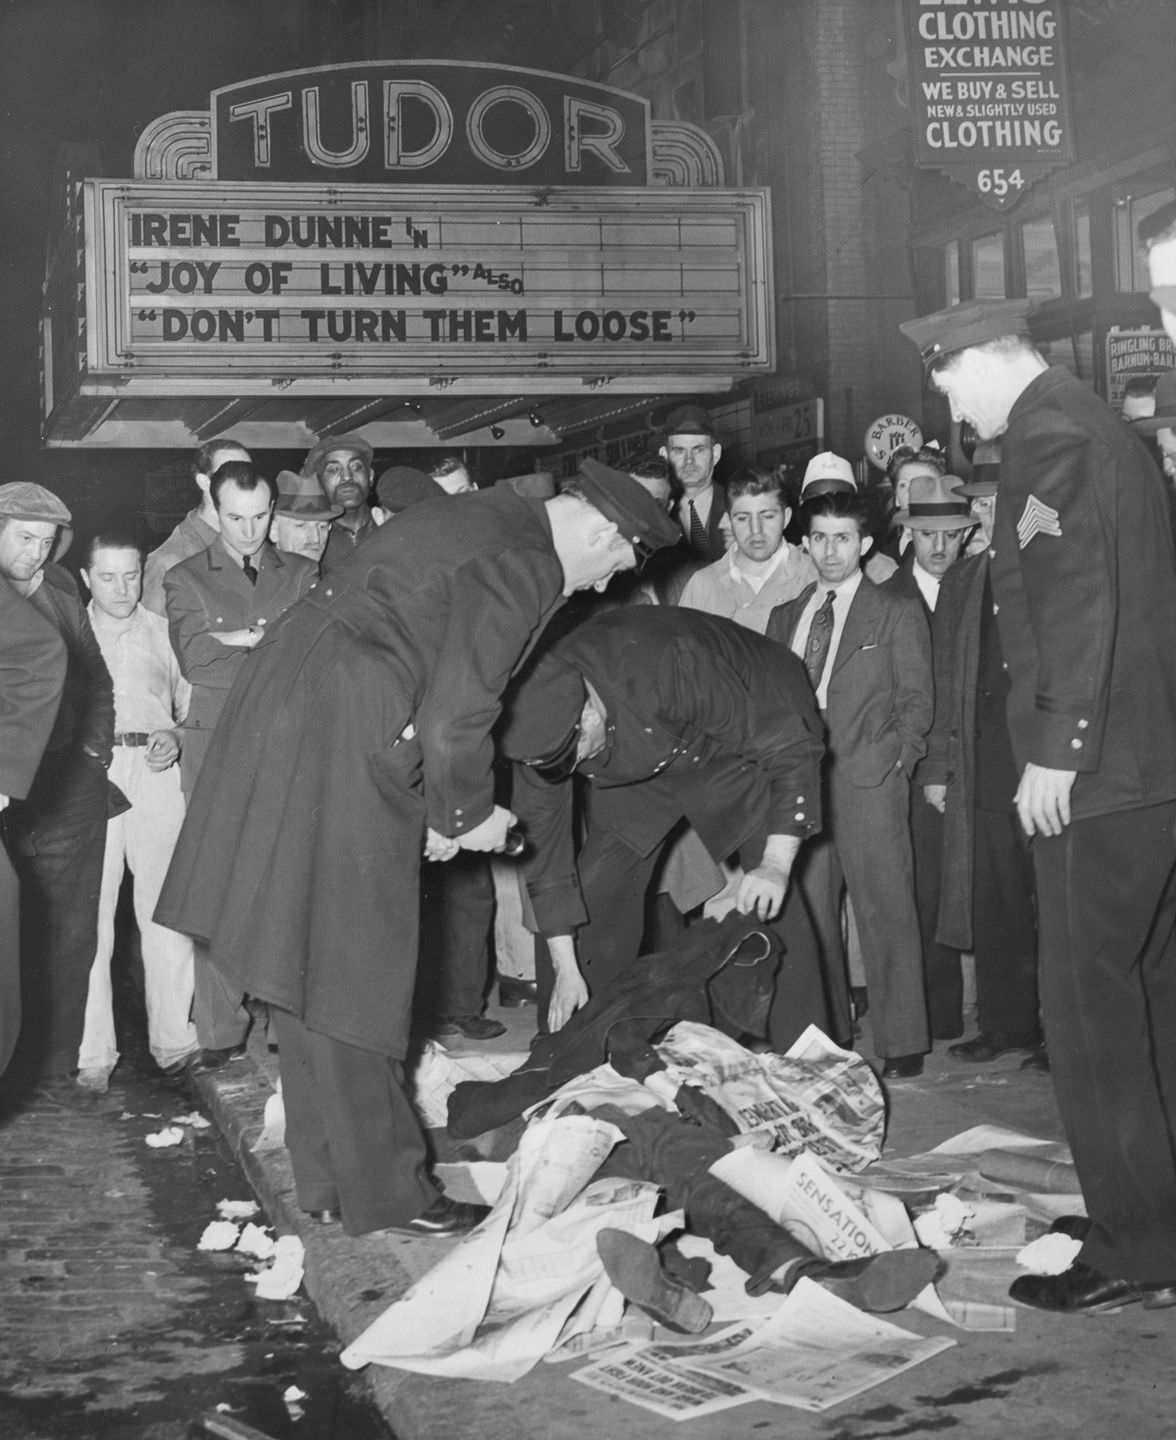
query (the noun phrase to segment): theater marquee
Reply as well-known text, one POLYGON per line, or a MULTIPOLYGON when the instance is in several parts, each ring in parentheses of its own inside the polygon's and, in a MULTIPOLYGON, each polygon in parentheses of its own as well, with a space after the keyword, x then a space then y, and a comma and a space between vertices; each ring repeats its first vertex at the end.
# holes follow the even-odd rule
POLYGON ((579 190, 554 194, 502 187, 383 189, 281 185, 138 185, 93 181, 86 185, 87 285, 95 298, 88 359, 91 368, 133 374, 311 374, 462 375, 549 372, 579 375, 731 369, 765 365, 769 357, 766 199, 761 192, 671 191, 579 190))
POLYGON ((358 428, 376 445, 554 444, 568 433, 613 423, 684 394, 723 393, 774 364, 769 198, 765 189, 724 189, 722 159, 707 134, 686 123, 653 119, 645 98, 569 76, 483 64, 378 61, 270 75, 217 89, 207 111, 173 112, 146 125, 136 149, 134 178, 70 177, 47 265, 42 330, 44 433, 49 445, 186 446, 229 428, 248 445, 281 448, 305 445, 325 429, 358 428))

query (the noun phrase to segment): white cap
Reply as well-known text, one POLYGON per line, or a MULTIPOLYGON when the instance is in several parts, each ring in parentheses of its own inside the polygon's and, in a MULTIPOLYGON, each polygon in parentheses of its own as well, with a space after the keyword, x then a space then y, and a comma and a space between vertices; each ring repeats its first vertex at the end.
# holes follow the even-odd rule
POLYGON ((803 479, 800 498, 802 502, 808 498, 838 491, 856 493, 858 487, 851 464, 848 460, 827 450, 816 455, 808 462, 803 479))

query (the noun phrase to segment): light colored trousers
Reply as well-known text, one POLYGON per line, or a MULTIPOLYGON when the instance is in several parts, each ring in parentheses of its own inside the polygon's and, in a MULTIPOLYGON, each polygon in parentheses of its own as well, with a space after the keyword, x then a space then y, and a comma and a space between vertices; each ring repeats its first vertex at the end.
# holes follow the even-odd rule
POLYGON ((114 1025, 111 971, 118 895, 126 868, 133 874, 134 909, 141 937, 149 1047, 158 1065, 167 1066, 194 1051, 199 1043, 190 1017, 193 995, 193 948, 190 938, 155 924, 152 917, 185 814, 178 763, 157 774, 147 768, 145 747, 116 747, 108 776, 132 804, 130 810, 108 822, 102 878, 96 952, 90 974, 83 1038, 79 1052, 79 1069, 111 1070, 119 1059, 114 1025))

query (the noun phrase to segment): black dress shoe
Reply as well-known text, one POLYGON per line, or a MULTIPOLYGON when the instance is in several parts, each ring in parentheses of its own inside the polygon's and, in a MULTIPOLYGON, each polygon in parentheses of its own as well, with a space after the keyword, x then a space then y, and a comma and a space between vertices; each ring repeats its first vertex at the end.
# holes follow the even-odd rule
POLYGON ((526 1004, 537 1004, 537 982, 533 979, 499 975, 498 982, 499 1003, 504 1008, 519 1008, 526 1004))
POLYGON ((196 1075, 214 1072, 244 1057, 246 1053, 246 1047, 243 1043, 237 1046, 214 1049, 203 1048, 191 1061, 188 1067, 189 1073, 196 1075))
POLYGON ((986 1063, 1012 1051, 1023 1050, 1032 1051, 1041 1046, 1041 1037, 1039 1032, 1007 1033, 982 1031, 971 1040, 948 1046, 948 1054, 971 1063, 986 1063))
POLYGON ((1062 1234, 1079 1241, 1085 1241, 1091 1229, 1092 1223, 1088 1217, 1077 1215, 1065 1215, 1059 1217, 1050 1225, 1048 1233, 1057 1234, 1062 1234))
POLYGON ((1127 1305, 1140 1302, 1148 1309, 1166 1308, 1176 1304, 1176 1285, 1154 1284, 1106 1276, 1077 1260, 1060 1275, 1024 1275, 1015 1280, 1009 1290, 1010 1298, 1031 1307, 1055 1313, 1074 1314, 1114 1313, 1127 1305))
POLYGON ((490 1212, 490 1206, 455 1201, 443 1193, 423 1212, 406 1223, 387 1227, 392 1232, 409 1235, 444 1236, 464 1235, 475 1229, 490 1212))
POLYGON ((438 1037, 456 1036, 460 1035, 471 1040, 487 1040, 497 1038, 506 1033, 506 1025, 483 1015, 476 1015, 468 1017, 452 1018, 441 1021, 438 1025, 435 1032, 438 1037))
POLYGON ((922 1054, 888 1057, 884 1062, 881 1074, 883 1080, 915 1078, 922 1075, 924 1067, 924 1060, 922 1054))

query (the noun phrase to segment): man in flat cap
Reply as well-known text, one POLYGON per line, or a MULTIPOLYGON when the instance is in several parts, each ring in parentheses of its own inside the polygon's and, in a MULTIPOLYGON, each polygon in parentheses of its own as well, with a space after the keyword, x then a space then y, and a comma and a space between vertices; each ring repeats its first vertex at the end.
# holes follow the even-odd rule
POLYGON ((321 563, 322 573, 328 574, 378 527, 382 516, 371 504, 374 453, 369 441, 356 434, 323 436, 309 451, 302 467, 302 474, 317 480, 328 503, 342 507, 342 514, 333 522, 321 563))
POLYGON ((23 1028, 11 1069, 19 1085, 42 1080, 54 1086, 61 1099, 86 1098, 69 1080, 82 1038, 89 970, 94 955, 106 826, 110 802, 107 772, 113 754, 114 700, 111 679, 74 581, 58 561, 72 540, 71 512, 58 497, 36 483, 18 482, 0 486, 0 577, 51 623, 66 645, 67 665, 62 697, 44 755, 26 795, 8 807, 6 829, 21 888, 23 1028))
POLYGON ((1050 367, 1028 339, 1027 301, 972 301, 905 324, 902 330, 920 347, 933 386, 948 398, 954 419, 971 423, 982 442, 1003 435, 1000 498, 990 550, 990 579, 1010 688, 1007 711, 1019 782, 1015 800, 1021 824, 1032 841, 1038 905, 1040 976, 1047 1045, 1059 1104, 1090 1218, 1079 1257, 1062 1275, 1020 1277, 1012 1297, 1039 1308, 1067 1312, 1108 1310, 1140 1300, 1149 1307, 1176 1303, 1176 848, 1176 566, 1162 478, 1141 442, 1106 404, 1062 367, 1050 367))
POLYGON ((709 564, 723 557, 727 548, 727 541, 720 524, 727 510, 722 486, 715 481, 714 472, 722 454, 722 446, 717 439, 715 427, 708 413, 700 406, 691 404, 679 407, 670 413, 665 424, 665 441, 659 453, 671 466, 681 494, 677 514, 679 525, 696 562, 709 564))
MULTIPOLYGON (((743 870, 736 907, 767 921, 780 914, 800 841, 820 828, 821 725, 803 667, 786 650, 729 620, 675 607, 634 606, 595 616, 547 651, 511 696, 500 748, 517 763, 514 799, 528 842, 526 876, 536 921, 546 943, 536 954, 539 1001, 551 1030, 559 1029, 589 996, 606 994, 640 952, 646 897, 664 842, 685 818, 717 862, 738 854, 743 870), (573 774, 590 787, 585 840, 576 854, 573 774)), ((785 1049, 809 1020, 825 1024, 824 996, 815 947, 803 907, 788 907, 795 924, 808 930, 807 944, 784 942, 793 963, 810 956, 808 973, 788 973, 787 1001, 774 1009, 768 1032, 785 1049)))
MULTIPOLYGON (((66 644, 55 626, 9 584, 0 581, 0 750, 0 811, 27 795, 35 777, 51 733, 63 689, 66 669, 66 644)), ((0 1075, 4 1072, 16 1043, 21 1021, 21 987, 19 933, 19 882, 5 846, 0 842, 0 1075)))
POLYGON ((206 941, 241 989, 268 1003, 280 1048, 289 1145, 301 1207, 358 1234, 389 1227, 434 1234, 469 1230, 480 1212, 446 1198, 427 1171, 424 1137, 402 1086, 417 961, 420 860, 502 849, 515 816, 494 801, 492 730, 508 679, 567 596, 637 564, 639 556, 677 538, 672 521, 631 478, 586 460, 574 489, 545 501, 523 498, 507 486, 445 502, 412 506, 369 536, 358 550, 269 628, 233 689, 196 787, 157 914, 159 921, 206 941), (462 506, 462 526, 452 524, 453 506, 462 506))

